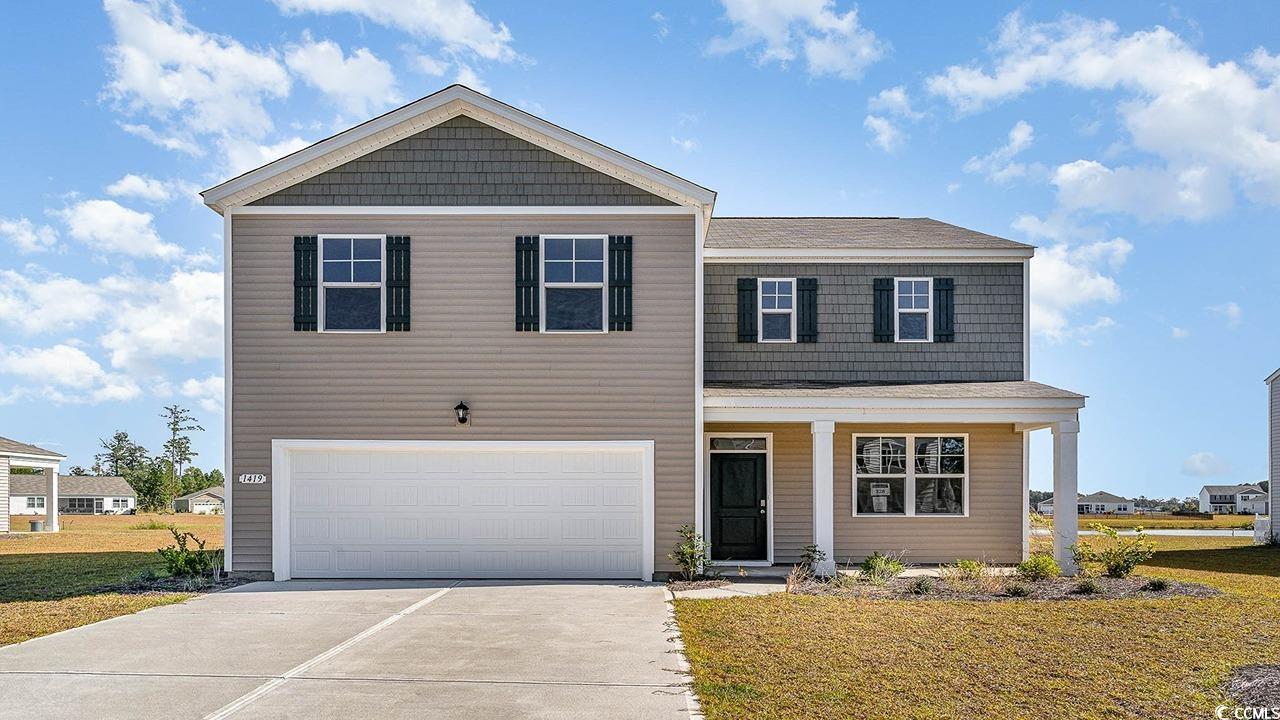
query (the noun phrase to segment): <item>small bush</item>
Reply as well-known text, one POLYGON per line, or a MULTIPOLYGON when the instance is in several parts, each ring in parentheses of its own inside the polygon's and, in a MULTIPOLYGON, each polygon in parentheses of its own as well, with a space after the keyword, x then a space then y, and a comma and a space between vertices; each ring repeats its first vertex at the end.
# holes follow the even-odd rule
POLYGON ((881 584, 899 576, 905 571, 906 567, 899 554, 893 553, 882 553, 876 550, 861 563, 860 570, 863 577, 874 583, 881 584))
POLYGON ((164 560, 167 572, 174 577, 187 577, 213 574, 221 564, 222 550, 205 550, 205 542, 190 532, 180 533, 175 527, 169 525, 169 529, 177 544, 158 550, 164 560), (188 543, 194 543, 197 548, 191 549, 188 543))
POLYGON ((695 529, 692 525, 682 525, 677 532, 679 540, 668 557, 679 567, 682 579, 690 581, 706 577, 709 564, 709 557, 711 546, 695 529))
POLYGON ((936 584, 934 578, 927 576, 920 576, 915 578, 909 583, 907 588, 910 593, 916 595, 923 595, 932 594, 936 588, 936 584))
POLYGON ((1088 564, 1100 565, 1103 571, 1109 578, 1126 578, 1137 566, 1151 558, 1156 544, 1148 539, 1142 527, 1138 526, 1133 529, 1135 534, 1122 536, 1114 529, 1099 523, 1095 523, 1090 526, 1104 537, 1100 547, 1088 540, 1081 540, 1072 548, 1077 563, 1082 567, 1088 564))
POLYGON ((1043 554, 1032 554, 1028 558, 1018 565, 1016 570, 1019 577, 1025 580, 1033 582, 1059 577, 1062 569, 1052 556, 1043 554))
POLYGON ((826 560, 826 553, 815 544, 806 545, 802 550, 802 563, 810 572, 814 571, 819 564, 826 560))
POLYGON ((1102 592, 1103 588, 1096 578, 1090 577, 1085 577, 1080 580, 1074 588, 1074 592, 1078 594, 1097 594, 1102 592))
POLYGON ((170 528, 170 525, 153 518, 146 521, 129 526, 129 529, 134 530, 161 530, 170 528))
POLYGON ((1170 583, 1166 578, 1153 578, 1146 583, 1142 588, 1144 591, 1155 592, 1163 592, 1169 589, 1170 583))
POLYGON ((1018 582, 1014 582, 1007 585, 1004 590, 1005 594, 1011 597, 1028 597, 1031 593, 1031 588, 1026 584, 1018 582))
POLYGON ((971 591, 978 590, 985 592, 996 593, 1002 590, 1005 578, 999 571, 981 560, 967 559, 961 559, 952 564, 941 567, 941 575, 948 584, 959 589, 971 591))

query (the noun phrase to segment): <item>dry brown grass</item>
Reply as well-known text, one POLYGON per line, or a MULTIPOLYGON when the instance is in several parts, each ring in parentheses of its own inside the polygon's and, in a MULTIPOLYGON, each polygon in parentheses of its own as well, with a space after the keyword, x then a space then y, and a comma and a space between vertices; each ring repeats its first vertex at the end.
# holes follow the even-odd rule
MULTIPOLYGON (((134 516, 61 516, 61 532, 0 536, 0 646, 152 607, 190 599, 191 593, 141 593, 98 592, 102 588, 127 582, 147 571, 161 573, 163 565, 156 550, 173 542, 168 529, 132 529, 153 520, 174 524, 182 531, 190 531, 206 541, 209 549, 223 547, 223 518, 219 516, 141 514, 134 516)), ((32 516, 12 516, 11 528, 22 528, 32 516)))

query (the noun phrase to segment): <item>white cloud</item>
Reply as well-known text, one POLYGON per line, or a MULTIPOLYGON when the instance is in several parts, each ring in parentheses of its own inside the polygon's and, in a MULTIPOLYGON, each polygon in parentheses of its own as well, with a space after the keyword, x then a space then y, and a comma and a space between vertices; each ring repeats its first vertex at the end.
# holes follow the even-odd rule
POLYGON ((1198 452, 1187 457, 1183 462, 1182 470, 1183 474, 1196 477, 1219 477, 1228 475, 1231 469, 1228 461, 1210 452, 1198 452))
POLYGON ((1171 326, 1171 337, 1174 339, 1181 340, 1190 337, 1191 333, 1188 329, 1176 326, 1171 326))
POLYGON ((895 115, 912 120, 918 120, 923 117, 924 113, 913 110, 908 94, 904 86, 899 85, 882 91, 868 100, 868 109, 872 111, 895 115))
POLYGON ((12 218, 6 218, 0 217, 0 236, 15 247, 20 253, 26 254, 51 250, 56 246, 58 238, 57 232, 51 227, 47 225, 36 225, 26 217, 12 218))
POLYGON ((953 194, 961 189, 961 184, 956 182, 947 183, 946 190, 948 194, 953 194))
POLYGON ((222 350, 223 307, 223 277, 221 273, 198 270, 176 270, 165 280, 152 282, 134 281, 132 290, 113 301, 108 331, 98 339, 109 353, 112 366, 137 371, 148 369, 156 360, 173 359, 185 361, 220 357, 222 350))
POLYGON ((443 76, 449 67, 449 63, 429 55, 420 54, 413 57, 413 64, 416 70, 424 74, 436 77, 443 76))
POLYGON ((864 128, 874 134, 874 143, 887 152, 892 152, 901 146, 905 138, 903 132, 899 129, 888 119, 880 116, 869 115, 864 118, 864 128))
POLYGON ((166 202, 173 197, 173 189, 165 182, 143 175, 142 176, 130 173, 106 187, 106 193, 114 197, 130 197, 156 203, 166 202))
POLYGON ((202 380, 193 378, 185 380, 180 389, 183 396, 197 400, 203 410, 213 413, 222 413, 224 406, 224 393, 225 383, 223 377, 210 375, 202 380))
POLYGON ((68 331, 101 317, 107 308, 106 293, 99 284, 86 283, 74 278, 47 273, 33 266, 22 273, 12 270, 0 270, 0 321, 26 334, 68 331))
POLYGON ((328 96, 344 111, 363 118, 401 101, 394 74, 389 64, 375 55, 368 48, 357 48, 348 57, 338 44, 330 40, 313 40, 309 33, 304 33, 302 41, 287 48, 285 58, 287 66, 305 82, 328 96))
POLYGON ((471 66, 459 63, 457 67, 458 72, 455 81, 485 95, 490 95, 490 89, 480 76, 471 66))
POLYGON ((253 169, 308 146, 309 142, 295 136, 273 144, 259 144, 252 141, 227 139, 221 143, 225 159, 228 177, 233 177, 243 172, 253 169))
POLYGON ((1225 321, 1228 327, 1238 327, 1243 321, 1243 314, 1242 309, 1234 300, 1224 303, 1207 307, 1207 310, 1222 317, 1225 321))
POLYGON ((129 400, 142 393, 136 382, 126 374, 109 372, 80 348, 63 342, 47 348, 7 347, 0 346, 0 373, 17 377, 14 388, 5 394, 7 401, 22 397, 37 397, 61 403, 91 403, 129 400))
POLYGON ((193 138, 188 135, 177 134, 171 135, 157 132, 150 125, 143 123, 121 123, 120 127, 127 133, 134 135, 162 148, 177 152, 182 152, 195 157, 202 157, 205 153, 205 149, 193 138))
POLYGON ((1064 241, 1068 231, 1030 216, 1024 216, 1015 221, 1015 227, 1032 236, 1055 237, 1060 241, 1047 248, 1041 248, 1031 262, 1031 331, 1055 343, 1074 338, 1079 340, 1115 324, 1111 318, 1101 315, 1091 323, 1081 325, 1072 322, 1083 306, 1099 303, 1113 304, 1119 301, 1122 295, 1119 285, 1112 275, 1122 268, 1132 250, 1132 244, 1122 238, 1099 240, 1072 245, 1064 241))
POLYGON ((1280 204, 1280 87, 1277 83, 1276 58, 1262 49, 1254 52, 1247 67, 1230 61, 1215 64, 1164 26, 1122 36, 1114 23, 1070 16, 1049 23, 1027 23, 1018 11, 1006 17, 991 48, 991 68, 953 66, 925 81, 930 91, 947 99, 959 111, 968 112, 1054 84, 1084 90, 1119 93, 1117 110, 1136 150, 1152 154, 1157 160, 1143 165, 1110 168, 1093 161, 1081 160, 1061 166, 1055 174, 1061 202, 1068 207, 1130 213, 1143 218, 1204 218, 1227 209, 1231 204, 1233 184, 1257 203, 1280 204))
POLYGON ((970 157, 963 167, 964 172, 984 175, 988 180, 999 183, 1007 182, 1012 179, 1027 176, 1028 166, 1013 159, 1031 145, 1034 139, 1034 131, 1032 126, 1023 120, 1019 120, 1008 133, 1007 143, 982 157, 970 157))
POLYGON ((660 12, 655 12, 649 17, 656 25, 656 30, 655 35, 660 41, 664 40, 669 35, 670 31, 668 23, 668 18, 660 12))
POLYGON ((114 32, 114 42, 107 50, 110 80, 106 92, 129 112, 148 115, 161 129, 142 124, 132 125, 134 133, 175 149, 188 149, 198 144, 192 136, 203 134, 239 134, 260 138, 272 129, 271 117, 263 106, 264 99, 287 97, 291 78, 272 50, 251 50, 233 38, 207 33, 189 24, 178 6, 171 0, 136 2, 129 0, 105 0, 105 8, 114 32))
POLYGON ((830 75, 845 79, 859 79, 867 67, 881 59, 887 51, 886 44, 877 38, 874 32, 861 26, 855 8, 839 14, 833 0, 721 0, 728 20, 734 28, 728 36, 713 38, 707 47, 711 54, 725 54, 759 48, 754 58, 761 65, 777 62, 785 66, 803 55, 809 75, 816 77, 830 75))
POLYGON ((512 46, 513 36, 505 24, 492 22, 477 11, 469 0, 273 0, 282 11, 289 13, 354 14, 385 26, 396 28, 420 38, 438 41, 452 54, 465 53, 487 60, 506 62, 521 59, 512 46))
POLYGON ((690 153, 700 149, 700 144, 696 139, 690 138, 678 138, 672 135, 671 139, 671 143, 686 153, 690 153))
POLYGON ((173 260, 183 255, 180 247, 162 240, 153 226, 153 214, 127 208, 111 200, 87 200, 77 202, 62 210, 55 212, 65 223, 71 236, 97 250, 137 257, 151 257, 173 260))

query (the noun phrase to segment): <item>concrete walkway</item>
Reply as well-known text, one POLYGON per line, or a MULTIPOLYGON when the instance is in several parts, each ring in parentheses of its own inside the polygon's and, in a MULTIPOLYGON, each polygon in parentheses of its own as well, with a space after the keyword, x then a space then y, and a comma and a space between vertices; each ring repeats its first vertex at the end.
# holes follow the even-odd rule
POLYGON ((286 583, 256 583, 174 605, 117 618, 0 649, 0 716, 10 712, 33 718, 151 719, 202 718, 305 718, 309 720, 364 718, 689 718, 690 708, 662 585, 653 584, 492 581, 298 581, 286 583))

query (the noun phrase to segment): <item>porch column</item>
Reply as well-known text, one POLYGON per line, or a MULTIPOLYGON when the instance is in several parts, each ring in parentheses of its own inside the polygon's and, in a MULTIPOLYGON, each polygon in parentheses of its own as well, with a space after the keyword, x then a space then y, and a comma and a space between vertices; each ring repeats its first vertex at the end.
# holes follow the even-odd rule
POLYGON ((46 518, 45 527, 46 531, 55 532, 59 530, 58 499, 58 466, 43 469, 46 482, 46 518))
POLYGON ((812 435, 812 467, 813 487, 812 491, 814 544, 825 554, 826 560, 814 567, 814 572, 820 575, 829 575, 835 573, 834 542, 834 530, 833 526, 834 514, 833 485, 834 467, 833 438, 835 423, 831 421, 813 421, 811 425, 812 435))
POLYGON ((1078 570, 1074 561, 1072 550, 1078 539, 1078 519, 1077 506, 1078 484, 1078 443, 1079 423, 1075 421, 1065 421, 1052 424, 1053 444, 1053 501, 1054 555, 1064 574, 1074 575, 1078 570))

